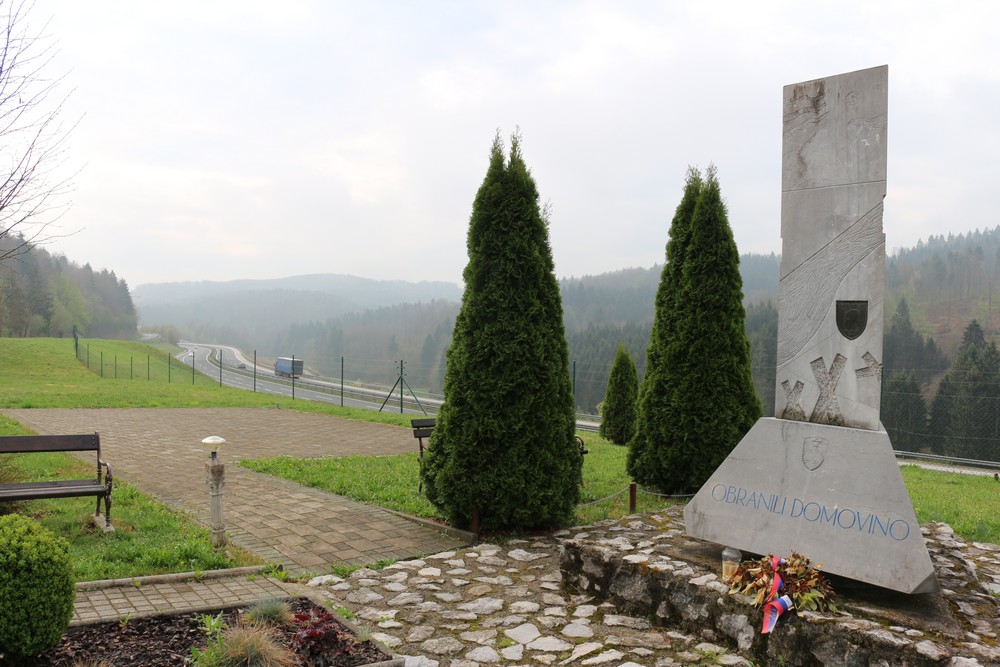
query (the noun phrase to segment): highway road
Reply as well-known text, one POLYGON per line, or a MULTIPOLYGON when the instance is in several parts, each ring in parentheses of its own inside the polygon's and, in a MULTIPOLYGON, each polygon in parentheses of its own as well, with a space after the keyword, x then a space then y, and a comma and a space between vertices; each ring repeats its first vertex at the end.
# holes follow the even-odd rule
MULTIPOLYGON (((247 357, 237 348, 231 346, 181 341, 178 345, 186 350, 175 357, 190 366, 193 354, 196 371, 216 379, 220 378, 220 367, 215 359, 222 359, 222 383, 228 386, 291 398, 293 389, 291 380, 275 377, 272 366, 257 364, 255 374, 253 359, 247 357), (245 368, 239 369, 241 363, 245 368)), ((417 415, 435 415, 443 401, 439 398, 422 396, 415 400, 408 392, 404 392, 403 406, 401 411, 398 385, 386 402, 389 388, 376 388, 345 384, 343 388, 344 396, 342 404, 340 381, 311 377, 305 377, 294 381, 294 398, 319 401, 343 406, 377 410, 385 403, 382 410, 417 415)), ((577 420, 577 430, 596 432, 599 426, 596 416, 579 414, 577 420)))
MULTIPOLYGON (((220 367, 217 360, 222 359, 221 383, 232 387, 289 398, 319 401, 339 405, 378 410, 389 391, 348 385, 344 385, 344 397, 342 401, 339 383, 310 378, 301 378, 294 381, 276 377, 272 367, 258 364, 255 369, 253 361, 235 347, 182 341, 180 345, 185 351, 176 355, 177 359, 189 367, 194 360, 196 371, 211 378, 220 379, 220 367), (238 368, 241 363, 245 368, 238 368)), ((401 412, 420 415, 425 414, 407 393, 401 412)), ((441 403, 438 399, 419 399, 428 414, 434 414, 441 403)), ((399 411, 399 388, 384 406, 383 411, 399 411)))

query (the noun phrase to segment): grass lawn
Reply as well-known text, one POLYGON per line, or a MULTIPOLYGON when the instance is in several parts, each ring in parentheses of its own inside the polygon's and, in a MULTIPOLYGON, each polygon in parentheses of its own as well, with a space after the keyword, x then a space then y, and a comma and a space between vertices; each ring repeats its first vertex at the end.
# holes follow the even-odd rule
MULTIPOLYGON (((239 461, 241 466, 371 504, 426 518, 445 519, 418 490, 418 457, 415 453, 377 457, 351 457, 308 459, 277 457, 239 461)), ((583 434, 589 452, 584 458, 584 479, 575 524, 585 524, 611 517, 620 517, 628 514, 629 497, 626 489, 630 481, 625 470, 626 449, 608 443, 595 434, 583 434)), ((677 502, 640 492, 637 499, 637 512, 655 511, 677 502)))
MULTIPOLYGON (((81 362, 75 358, 72 339, 35 338, 31 339, 0 338, 0 408, 34 408, 167 407, 171 408, 226 407, 273 408, 276 399, 275 395, 219 386, 218 379, 195 373, 195 385, 191 384, 191 369, 175 360, 168 375, 165 345, 155 347, 141 343, 109 340, 81 340, 81 362), (147 355, 150 360, 150 380, 145 377, 147 355), (104 355, 104 377, 100 376, 100 355, 104 355), (114 358, 118 360, 118 377, 114 378, 114 358), (88 345, 91 369, 86 367, 88 345), (130 362, 135 372, 130 376, 128 371, 130 362)), ((357 408, 342 408, 336 405, 285 397, 280 398, 282 408, 409 427, 410 415, 357 408)))
POLYGON ((928 470, 911 465, 901 466, 901 471, 919 522, 935 521, 949 524, 958 535, 968 540, 1000 544, 1000 483, 991 477, 928 470))

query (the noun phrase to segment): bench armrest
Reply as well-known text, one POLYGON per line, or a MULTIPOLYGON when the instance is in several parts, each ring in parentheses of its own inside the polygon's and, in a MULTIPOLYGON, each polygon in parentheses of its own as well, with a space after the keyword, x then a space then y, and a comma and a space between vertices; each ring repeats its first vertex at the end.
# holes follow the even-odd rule
POLYGON ((105 480, 105 484, 110 491, 112 484, 113 478, 111 466, 105 461, 101 459, 98 459, 98 479, 100 482, 100 469, 102 466, 106 469, 105 480))

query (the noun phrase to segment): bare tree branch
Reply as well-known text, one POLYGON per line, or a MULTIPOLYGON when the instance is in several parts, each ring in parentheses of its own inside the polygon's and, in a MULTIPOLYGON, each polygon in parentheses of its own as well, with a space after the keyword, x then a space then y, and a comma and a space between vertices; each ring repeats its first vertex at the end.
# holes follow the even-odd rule
POLYGON ((44 32, 48 23, 37 33, 27 19, 35 5, 32 0, 0 0, 0 262, 27 252, 34 245, 40 245, 59 237, 55 232, 54 224, 69 206, 69 194, 72 190, 71 178, 58 175, 66 156, 66 141, 75 124, 66 129, 62 121, 63 109, 68 95, 58 96, 65 75, 51 79, 46 77, 56 54, 54 43, 44 32))

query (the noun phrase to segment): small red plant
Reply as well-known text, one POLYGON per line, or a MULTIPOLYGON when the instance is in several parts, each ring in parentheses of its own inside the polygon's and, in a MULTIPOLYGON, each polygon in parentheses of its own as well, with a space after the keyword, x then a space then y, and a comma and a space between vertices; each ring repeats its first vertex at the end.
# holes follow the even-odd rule
POLYGON ((296 614, 293 621, 295 632, 291 640, 292 646, 296 653, 308 664, 324 667, 337 664, 339 658, 356 654, 359 641, 325 609, 317 608, 305 613, 296 614))

